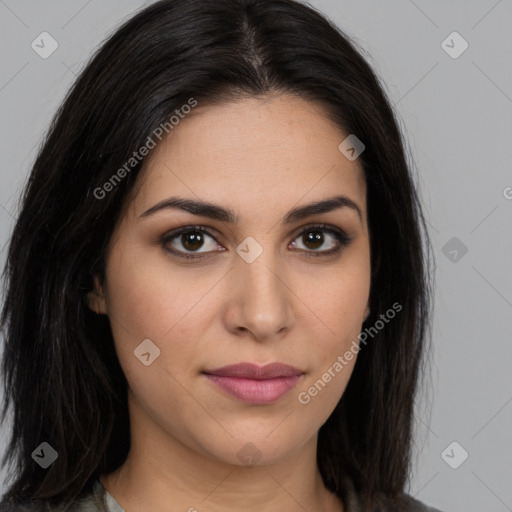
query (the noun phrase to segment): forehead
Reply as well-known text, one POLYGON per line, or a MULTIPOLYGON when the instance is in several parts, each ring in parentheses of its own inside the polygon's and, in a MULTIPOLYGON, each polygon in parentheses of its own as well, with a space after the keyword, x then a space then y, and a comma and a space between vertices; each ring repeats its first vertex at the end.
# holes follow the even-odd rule
POLYGON ((363 169, 357 160, 349 161, 337 147, 348 135, 330 120, 320 106, 290 94, 270 97, 252 97, 210 106, 198 106, 187 116, 153 149, 139 178, 139 187, 133 205, 137 213, 170 195, 178 195, 226 204, 239 211, 249 208, 261 210, 262 205, 269 210, 288 207, 298 202, 307 202, 338 194, 345 194, 358 203, 365 213, 366 186, 363 169))

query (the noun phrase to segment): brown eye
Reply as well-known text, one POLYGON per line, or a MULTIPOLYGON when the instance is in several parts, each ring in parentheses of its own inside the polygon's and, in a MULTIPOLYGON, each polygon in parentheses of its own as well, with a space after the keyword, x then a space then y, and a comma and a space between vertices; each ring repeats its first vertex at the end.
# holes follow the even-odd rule
POLYGON ((310 249, 317 249, 323 245, 324 241, 324 235, 319 231, 309 231, 303 235, 303 240, 305 245, 310 249))
POLYGON ((203 234, 194 232, 187 232, 189 233, 182 234, 180 239, 181 243, 185 249, 189 250, 194 251, 198 249, 202 246, 204 242, 204 238, 203 234))
POLYGON ((160 242, 164 249, 174 255, 190 259, 196 258, 197 259, 208 256, 208 253, 213 252, 220 247, 216 242, 214 237, 204 228, 200 226, 185 226, 163 236, 160 242), (200 251, 203 247, 205 250, 200 251))
POLYGON ((330 256, 339 252, 345 246, 349 244, 353 237, 348 237, 345 232, 336 228, 329 228, 323 224, 316 226, 311 226, 302 231, 296 239, 301 241, 304 247, 300 247, 300 244, 293 242, 294 247, 304 251, 308 257, 330 256), (317 250, 326 244, 326 240, 330 242, 325 250, 317 250))
MULTIPOLYGON (((215 237, 205 228, 201 226, 186 226, 175 230, 165 235, 160 239, 160 243, 166 251, 178 257, 188 259, 199 259, 209 257, 212 253, 225 251, 225 249, 217 243, 215 237)), ((349 244, 354 237, 348 237, 345 232, 338 228, 330 227, 322 224, 308 227, 301 232, 292 243, 293 248, 300 250, 307 257, 328 257, 340 252, 343 247, 349 244), (327 248, 323 250, 317 250, 327 244, 327 248)))

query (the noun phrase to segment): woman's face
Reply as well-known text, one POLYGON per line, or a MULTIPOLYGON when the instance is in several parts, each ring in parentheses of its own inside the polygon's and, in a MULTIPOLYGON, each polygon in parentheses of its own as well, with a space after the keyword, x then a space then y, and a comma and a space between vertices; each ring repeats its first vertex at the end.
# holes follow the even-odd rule
POLYGON ((343 357, 355 344, 366 314, 370 287, 370 250, 366 211, 366 184, 360 161, 347 159, 337 147, 348 136, 326 118, 318 107, 291 94, 277 97, 251 98, 212 107, 197 106, 150 154, 136 194, 119 223, 109 246, 105 279, 90 296, 91 309, 109 316, 117 353, 128 382, 132 437, 143 443, 158 438, 152 457, 165 452, 165 446, 178 446, 199 455, 236 465, 279 462, 312 441, 342 396, 357 358, 343 357), (217 371, 224 366, 248 363, 261 367, 273 362, 291 366, 298 372, 277 369, 275 373, 259 374, 217 371), (325 211, 311 209, 308 216, 289 214, 306 206, 344 195, 360 209, 338 204, 325 211), (215 206, 206 210, 164 205, 171 197, 215 206), (345 245, 337 241, 337 231, 352 239, 345 245), (176 236, 173 231, 187 226, 187 233, 176 236), (226 210, 235 218, 227 220, 226 210))

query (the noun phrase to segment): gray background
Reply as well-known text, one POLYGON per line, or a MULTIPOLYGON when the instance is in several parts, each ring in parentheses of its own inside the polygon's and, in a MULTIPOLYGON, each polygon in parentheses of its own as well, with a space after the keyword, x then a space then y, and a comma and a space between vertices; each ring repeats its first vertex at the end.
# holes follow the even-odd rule
MULTIPOLYGON (((329 16, 366 51, 370 62, 383 81, 395 107, 417 169, 415 173, 435 249, 437 289, 433 332, 432 387, 418 402, 415 468, 409 492, 419 499, 446 511, 512 512, 512 384, 511 359, 512 273, 510 269, 512 249, 512 0, 435 1, 417 0, 375 1, 315 0, 310 3, 329 16), (459 51, 462 41, 446 37, 456 30, 470 45, 458 58, 453 58, 444 50, 459 51), (470 455, 461 465, 463 449, 470 455)), ((76 75, 95 48, 120 22, 146 4, 135 0, 90 0, 46 1, 0 0, 0 107, 2 123, 0 182, 0 265, 5 261, 5 246, 15 218, 17 201, 45 129, 76 75), (30 45, 43 30, 48 32, 58 41, 59 47, 48 59, 42 59, 30 45)), ((0 442, 5 447, 5 425, 0 442)))

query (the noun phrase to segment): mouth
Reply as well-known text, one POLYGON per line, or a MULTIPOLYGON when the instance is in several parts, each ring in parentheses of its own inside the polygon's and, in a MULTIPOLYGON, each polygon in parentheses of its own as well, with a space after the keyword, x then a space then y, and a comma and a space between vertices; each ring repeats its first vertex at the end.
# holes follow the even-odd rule
POLYGON ((232 397, 249 404, 260 405, 269 404, 275 402, 285 395, 297 384, 304 372, 294 367, 279 363, 273 363, 260 367, 251 363, 242 363, 211 370, 206 370, 202 372, 211 383, 232 397))

